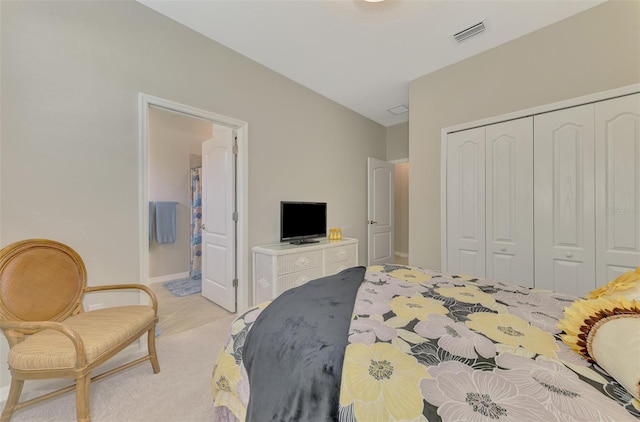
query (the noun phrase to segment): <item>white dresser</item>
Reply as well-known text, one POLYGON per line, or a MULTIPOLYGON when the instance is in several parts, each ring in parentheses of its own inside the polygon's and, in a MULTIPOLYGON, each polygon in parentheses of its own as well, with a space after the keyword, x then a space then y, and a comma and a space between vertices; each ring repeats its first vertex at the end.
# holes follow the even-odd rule
POLYGON ((331 241, 324 239, 317 243, 301 245, 294 245, 287 243, 253 247, 253 256, 254 303, 260 303, 264 301, 273 299, 286 290, 303 284, 313 279, 338 273, 343 270, 358 265, 358 240, 346 238, 338 241, 331 241))

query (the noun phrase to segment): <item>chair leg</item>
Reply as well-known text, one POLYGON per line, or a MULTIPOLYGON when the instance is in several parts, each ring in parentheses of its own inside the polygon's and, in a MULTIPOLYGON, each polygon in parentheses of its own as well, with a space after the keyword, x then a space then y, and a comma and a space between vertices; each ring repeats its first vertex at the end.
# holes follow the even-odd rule
POLYGON ((90 422, 91 420, 89 401, 89 389, 91 381, 91 372, 83 376, 76 378, 76 400, 77 422, 90 422))
POLYGON ((0 422, 9 422, 12 417, 15 410, 15 406, 19 403, 19 399, 24 385, 24 380, 18 380, 12 377, 9 393, 1 416, 0 417, 0 422))
POLYGON ((155 344, 155 323, 148 333, 148 352, 150 357, 150 361, 154 372, 156 374, 160 372, 159 362, 157 356, 155 344))

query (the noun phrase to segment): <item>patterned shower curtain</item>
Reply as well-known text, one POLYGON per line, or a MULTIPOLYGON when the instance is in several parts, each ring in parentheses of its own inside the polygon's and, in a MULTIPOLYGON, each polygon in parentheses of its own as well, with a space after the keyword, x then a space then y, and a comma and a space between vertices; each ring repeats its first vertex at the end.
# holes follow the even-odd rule
POLYGON ((202 167, 191 168, 191 246, 190 269, 190 279, 197 280, 201 279, 201 254, 202 232, 201 228, 202 220, 202 196, 201 177, 202 167))

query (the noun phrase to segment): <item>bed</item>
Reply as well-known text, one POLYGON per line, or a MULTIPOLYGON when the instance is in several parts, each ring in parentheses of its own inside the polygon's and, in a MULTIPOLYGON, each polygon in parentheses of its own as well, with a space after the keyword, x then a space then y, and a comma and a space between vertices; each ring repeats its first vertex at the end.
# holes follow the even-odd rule
POLYGON ((640 402, 592 359, 587 359, 563 342, 558 324, 564 311, 578 299, 568 295, 407 266, 387 265, 353 268, 334 276, 318 279, 284 293, 271 303, 264 303, 248 310, 233 322, 229 337, 215 364, 211 381, 216 419, 222 421, 312 420, 367 421, 623 421, 640 419, 640 402))

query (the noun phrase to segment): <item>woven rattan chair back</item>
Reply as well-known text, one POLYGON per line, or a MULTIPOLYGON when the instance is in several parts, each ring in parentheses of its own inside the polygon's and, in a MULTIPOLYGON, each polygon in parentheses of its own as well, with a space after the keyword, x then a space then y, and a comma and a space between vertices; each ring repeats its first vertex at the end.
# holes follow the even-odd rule
POLYGON ((28 321, 61 321, 74 314, 82 312, 81 300, 86 283, 86 268, 81 258, 74 250, 59 242, 41 239, 33 239, 12 244, 0 251, 0 318, 7 320, 28 321))

